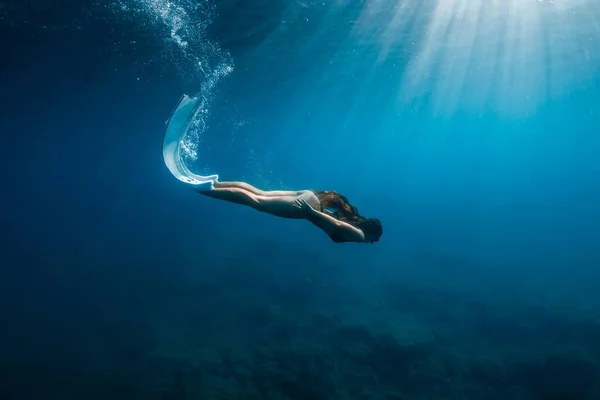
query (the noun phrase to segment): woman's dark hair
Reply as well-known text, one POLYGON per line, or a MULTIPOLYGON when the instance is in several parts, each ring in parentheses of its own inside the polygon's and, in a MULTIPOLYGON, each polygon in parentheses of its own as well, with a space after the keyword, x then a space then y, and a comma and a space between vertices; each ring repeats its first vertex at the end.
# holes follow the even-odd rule
POLYGON ((352 223, 350 222, 359 216, 357 208, 349 202, 346 197, 334 191, 314 191, 320 202, 323 209, 332 210, 336 214, 337 218, 345 222, 352 223))
POLYGON ((357 208, 349 202, 347 198, 335 191, 314 191, 320 202, 323 209, 335 210, 333 212, 338 220, 348 223, 362 230, 365 236, 365 241, 373 243, 378 241, 383 232, 381 222, 375 218, 365 218, 360 215, 357 208))

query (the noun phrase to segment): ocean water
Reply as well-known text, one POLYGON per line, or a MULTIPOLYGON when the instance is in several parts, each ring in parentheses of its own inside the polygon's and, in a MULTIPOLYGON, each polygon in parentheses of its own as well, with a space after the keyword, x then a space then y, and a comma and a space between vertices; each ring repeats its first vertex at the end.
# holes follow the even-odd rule
POLYGON ((559 400, 600 399, 600 122, 600 3, 590 0, 333 0, 329 1, 239 0, 7 0, 0 1, 0 128, 2 147, 0 302, 0 400, 187 399, 559 400), (377 244, 335 244, 306 221, 286 220, 199 195, 176 180, 164 165, 161 148, 166 121, 182 94, 203 96, 202 110, 184 142, 186 164, 197 173, 218 173, 221 180, 244 180, 262 189, 334 189, 346 195, 364 215, 381 219, 385 233, 377 244))

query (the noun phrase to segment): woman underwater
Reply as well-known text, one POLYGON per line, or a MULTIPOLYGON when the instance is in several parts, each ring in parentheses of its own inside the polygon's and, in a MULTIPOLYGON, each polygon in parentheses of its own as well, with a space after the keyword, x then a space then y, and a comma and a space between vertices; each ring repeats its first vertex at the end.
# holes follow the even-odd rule
POLYGON ((334 191, 316 191, 312 190, 290 191, 262 191, 245 182, 218 182, 218 175, 202 176, 194 174, 187 168, 181 157, 181 142, 190 127, 202 100, 202 96, 192 97, 184 95, 168 121, 163 142, 163 155, 166 166, 175 177, 193 187, 195 191, 207 196, 251 207, 259 211, 283 218, 306 219, 322 230, 336 243, 352 242, 365 243, 378 242, 382 234, 382 224, 378 219, 372 218, 367 219, 360 215, 357 210, 345 197, 334 191))
POLYGON ((365 218, 359 214, 357 208, 349 203, 347 198, 334 191, 318 191, 312 190, 290 191, 263 191, 245 182, 215 182, 211 189, 199 191, 203 195, 251 207, 259 211, 283 218, 300 219, 305 219, 324 231, 335 243, 353 242, 364 243, 378 242, 383 232, 381 222, 375 218, 365 218))

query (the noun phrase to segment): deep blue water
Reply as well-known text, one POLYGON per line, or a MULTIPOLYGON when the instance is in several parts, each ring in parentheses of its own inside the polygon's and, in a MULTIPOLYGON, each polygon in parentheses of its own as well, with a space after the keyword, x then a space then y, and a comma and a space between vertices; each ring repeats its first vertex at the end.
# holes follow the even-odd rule
POLYGON ((0 131, 2 135, 2 261, 0 269, 0 399, 600 399, 600 206, 600 6, 590 0, 522 2, 339 0, 330 2, 149 0, 12 2, 0 1, 0 131), (190 165, 200 172, 219 173, 221 180, 245 180, 263 189, 335 189, 349 197, 364 215, 380 218, 385 230, 380 242, 370 245, 334 243, 307 222, 281 219, 198 195, 172 177, 163 162, 161 148, 165 122, 182 94, 199 94, 213 78, 205 130, 195 141, 199 157, 190 165))

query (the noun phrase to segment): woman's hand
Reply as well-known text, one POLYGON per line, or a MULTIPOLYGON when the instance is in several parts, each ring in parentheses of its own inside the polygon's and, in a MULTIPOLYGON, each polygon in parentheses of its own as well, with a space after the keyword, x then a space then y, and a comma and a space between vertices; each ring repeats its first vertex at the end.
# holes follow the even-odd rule
POLYGON ((294 203, 293 202, 294 207, 295 207, 301 210, 306 214, 310 213, 311 212, 315 210, 303 199, 296 199, 294 203))

